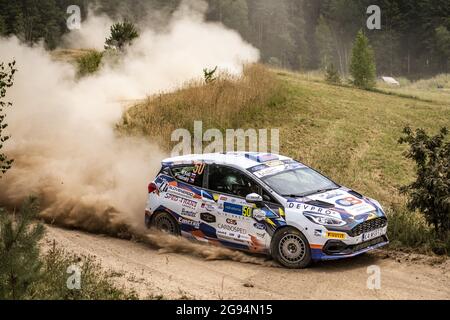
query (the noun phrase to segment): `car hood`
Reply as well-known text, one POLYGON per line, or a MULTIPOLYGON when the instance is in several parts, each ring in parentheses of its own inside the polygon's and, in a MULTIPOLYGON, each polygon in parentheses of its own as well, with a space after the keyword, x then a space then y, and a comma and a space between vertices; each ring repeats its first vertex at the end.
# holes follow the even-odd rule
POLYGON ((287 198, 287 209, 302 212, 308 211, 326 214, 337 217, 349 222, 361 222, 383 216, 385 215, 379 204, 374 200, 367 198, 352 190, 343 187, 335 190, 319 193, 301 198, 287 198))

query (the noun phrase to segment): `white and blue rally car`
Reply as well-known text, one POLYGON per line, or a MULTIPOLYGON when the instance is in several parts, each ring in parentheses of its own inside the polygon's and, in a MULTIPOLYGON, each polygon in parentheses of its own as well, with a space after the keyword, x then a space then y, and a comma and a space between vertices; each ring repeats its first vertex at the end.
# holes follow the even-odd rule
POLYGON ((286 268, 303 268, 309 265, 311 261, 337 259, 351 257, 388 244, 386 215, 378 202, 337 184, 311 168, 290 158, 278 155, 246 152, 194 155, 171 158, 163 161, 161 170, 156 178, 148 187, 149 196, 145 214, 145 223, 148 228, 153 227, 177 235, 182 235, 201 241, 247 251, 269 254, 286 268))

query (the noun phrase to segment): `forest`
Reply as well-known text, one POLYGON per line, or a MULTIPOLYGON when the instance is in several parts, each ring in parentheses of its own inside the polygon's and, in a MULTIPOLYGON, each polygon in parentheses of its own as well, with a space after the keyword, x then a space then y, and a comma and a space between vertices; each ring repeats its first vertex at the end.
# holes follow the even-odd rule
MULTIPOLYGON (((244 39, 260 49, 262 62, 283 68, 303 71, 322 69, 333 63, 342 75, 348 75, 352 44, 358 31, 363 30, 369 39, 375 53, 378 75, 404 76, 410 79, 416 79, 450 71, 450 0, 417 0, 413 1, 399 0, 205 0, 208 4, 207 17, 208 21, 217 21, 239 32, 244 39), (381 29, 370 30, 365 26, 368 18, 367 9, 370 5, 378 5, 381 10, 381 29)), ((0 0, 0 34, 6 36, 15 35, 31 45, 43 39, 48 49, 54 49, 61 45, 61 37, 69 31, 66 26, 67 10, 68 5, 79 5, 84 19, 90 7, 98 13, 105 13, 117 20, 128 19, 137 24, 154 22, 159 27, 163 27, 167 17, 177 8, 182 0, 0 0)))

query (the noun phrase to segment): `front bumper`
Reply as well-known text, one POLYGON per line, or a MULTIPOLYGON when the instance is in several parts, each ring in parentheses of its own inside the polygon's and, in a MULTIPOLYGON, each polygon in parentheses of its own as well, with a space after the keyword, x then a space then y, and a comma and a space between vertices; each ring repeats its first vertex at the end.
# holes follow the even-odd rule
POLYGON ((347 244, 342 241, 338 240, 328 240, 322 248, 311 248, 312 259, 317 261, 322 260, 334 260, 353 257, 364 253, 384 246, 390 243, 386 234, 379 237, 365 242, 357 244, 347 244))

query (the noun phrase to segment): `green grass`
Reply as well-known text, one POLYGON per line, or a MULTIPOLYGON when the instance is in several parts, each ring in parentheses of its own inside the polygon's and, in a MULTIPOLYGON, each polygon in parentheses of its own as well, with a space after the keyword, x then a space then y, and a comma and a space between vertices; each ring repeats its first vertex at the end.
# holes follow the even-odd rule
MULTIPOLYGON (((239 116, 232 112, 211 113, 212 106, 208 104, 196 104, 195 117, 191 116, 191 104, 176 99, 182 91, 162 96, 157 99, 150 99, 146 104, 133 107, 128 114, 128 132, 150 134, 153 138, 159 134, 151 128, 158 127, 158 122, 161 118, 153 116, 152 105, 168 109, 177 108, 177 114, 186 115, 183 119, 206 120, 204 130, 210 129, 209 125, 216 124, 223 131, 225 125, 232 125, 232 128, 280 128, 280 152, 303 162, 319 170, 337 182, 378 200, 391 212, 399 212, 403 214, 406 198, 398 192, 399 187, 409 184, 414 178, 414 164, 403 156, 407 146, 398 144, 403 128, 408 125, 425 129, 431 134, 435 134, 443 126, 450 127, 450 100, 445 100, 445 95, 429 101, 424 97, 414 98, 415 93, 413 89, 409 89, 409 95, 398 92, 366 91, 346 86, 335 86, 327 84, 316 74, 300 74, 276 69, 272 73, 276 79, 276 85, 266 86, 257 93, 265 95, 263 101, 258 100, 256 104, 244 104, 239 107, 239 116)), ((397 218, 393 217, 390 227, 425 235, 412 239, 397 231, 393 233, 402 245, 417 247, 432 242, 433 235, 423 220, 397 218), (416 220, 420 227, 409 225, 416 220)), ((189 88, 189 102, 204 101, 200 97, 206 94, 204 89, 189 88)), ((227 94, 228 100, 225 106, 234 105, 232 97, 249 90, 244 88, 232 88, 227 94)), ((179 128, 179 118, 164 117, 166 127, 179 128)), ((207 98, 213 101, 220 92, 210 90, 206 93, 213 95, 207 98)), ((171 150, 172 144, 168 143, 163 145, 167 150, 171 150)), ((189 130, 192 124, 183 123, 189 127, 183 127, 189 130)), ((165 136, 169 134, 168 130, 163 130, 165 136)), ((168 141, 169 137, 164 136, 162 140, 168 141)))
POLYGON ((450 103, 450 74, 442 74, 432 78, 420 80, 412 82, 404 78, 400 78, 396 79, 400 82, 400 86, 391 86, 379 81, 378 84, 379 89, 386 92, 399 95, 412 96, 419 99, 441 103, 449 105, 450 103))

